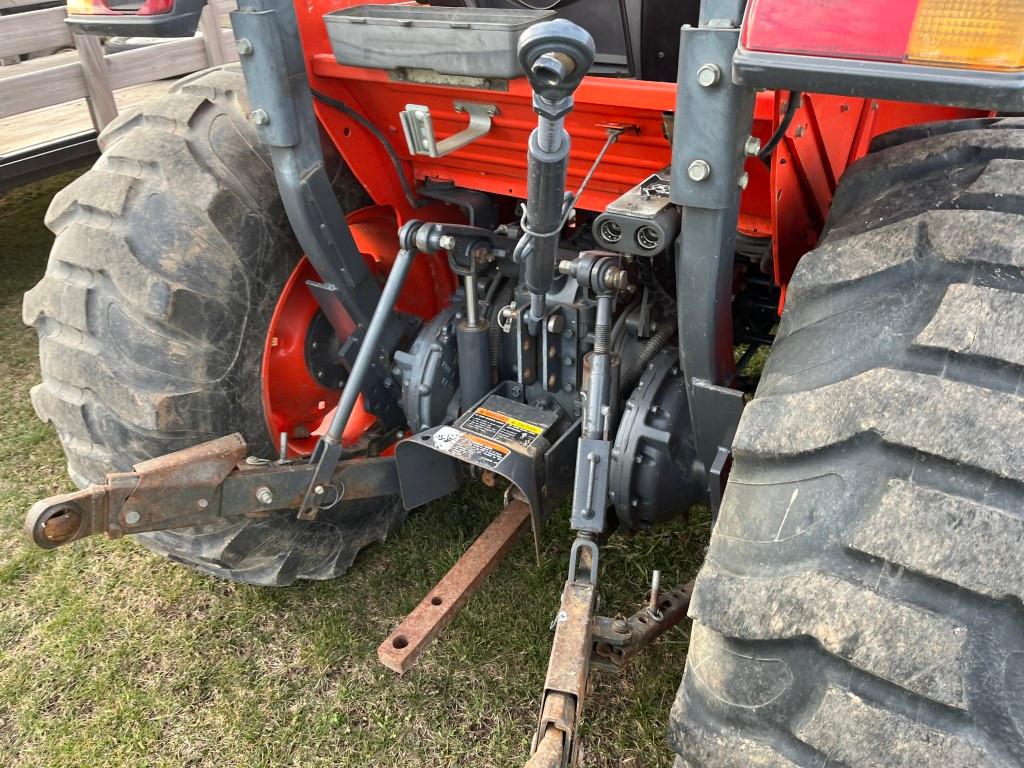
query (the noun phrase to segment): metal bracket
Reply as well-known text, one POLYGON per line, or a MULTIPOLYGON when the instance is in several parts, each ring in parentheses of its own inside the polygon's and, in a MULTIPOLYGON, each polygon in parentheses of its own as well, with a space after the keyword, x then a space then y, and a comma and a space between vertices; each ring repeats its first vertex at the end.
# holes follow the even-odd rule
POLYGON ((459 113, 468 113, 470 120, 468 127, 462 131, 438 142, 435 136, 431 112, 428 106, 410 104, 399 114, 410 153, 435 158, 443 157, 464 147, 489 133, 492 126, 492 118, 500 113, 496 105, 465 102, 454 102, 454 110, 459 113))
MULTIPOLYGON (((94 534, 105 533, 112 538, 144 532, 176 529, 244 517, 261 516, 276 510, 293 509, 300 503, 317 466, 310 464, 280 464, 260 460, 246 461, 247 445, 240 434, 232 434, 135 465, 134 471, 109 474, 105 483, 38 501, 26 516, 25 533, 39 546, 47 550, 94 534)), ((340 463, 324 481, 324 494, 330 494, 330 506, 398 494, 398 479, 394 458, 363 458, 340 463)))

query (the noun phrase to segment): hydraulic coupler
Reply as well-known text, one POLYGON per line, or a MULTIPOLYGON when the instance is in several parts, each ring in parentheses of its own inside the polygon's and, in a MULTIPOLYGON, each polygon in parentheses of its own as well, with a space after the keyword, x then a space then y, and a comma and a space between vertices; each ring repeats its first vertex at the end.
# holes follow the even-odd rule
POLYGON ((545 296, 553 285, 559 238, 574 201, 566 196, 566 183, 571 139, 564 127, 564 120, 574 107, 573 94, 593 63, 596 48, 590 34, 578 26, 565 20, 556 20, 533 25, 520 39, 518 57, 534 92, 533 105, 538 117, 538 125, 529 139, 528 174, 528 198, 523 224, 524 235, 516 246, 515 260, 524 263, 525 283, 532 295, 528 326, 532 335, 545 316, 545 296))

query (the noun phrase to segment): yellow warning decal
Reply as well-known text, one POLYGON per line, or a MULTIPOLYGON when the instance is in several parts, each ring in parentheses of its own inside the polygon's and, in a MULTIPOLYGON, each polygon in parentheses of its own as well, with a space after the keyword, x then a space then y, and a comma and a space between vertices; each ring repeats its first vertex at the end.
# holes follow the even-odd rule
POLYGON ((507 423, 509 425, 536 435, 540 435, 543 431, 543 427, 525 422, 485 408, 481 407, 476 410, 476 413, 507 423))

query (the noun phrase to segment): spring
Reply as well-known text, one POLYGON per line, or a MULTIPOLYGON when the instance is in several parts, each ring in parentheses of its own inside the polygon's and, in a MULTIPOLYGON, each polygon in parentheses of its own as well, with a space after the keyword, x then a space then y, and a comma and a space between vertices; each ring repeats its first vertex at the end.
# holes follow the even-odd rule
POLYGON ((660 327, 641 349, 635 362, 624 375, 621 381, 622 392, 628 392, 639 380, 644 371, 650 363, 662 350, 668 342, 676 333, 675 325, 671 323, 663 323, 660 327))

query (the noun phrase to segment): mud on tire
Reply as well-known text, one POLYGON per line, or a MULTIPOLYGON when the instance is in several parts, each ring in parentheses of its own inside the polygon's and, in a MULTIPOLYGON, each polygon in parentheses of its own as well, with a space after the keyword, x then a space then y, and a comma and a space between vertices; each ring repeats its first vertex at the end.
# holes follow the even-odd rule
MULTIPOLYGON (((250 124, 241 70, 231 65, 184 78, 161 98, 119 116, 99 137, 103 153, 95 166, 54 197, 45 221, 56 237, 44 278, 25 296, 23 316, 38 331, 43 382, 31 390, 39 418, 54 424, 62 441, 72 479, 79 485, 101 481, 108 471, 126 471, 140 461, 236 431, 242 432, 254 453, 273 455, 263 410, 260 376, 265 336, 278 296, 301 255, 283 212, 268 154, 250 124)), ((282 585, 297 579, 327 579, 343 573, 361 548, 384 537, 405 517, 397 503, 361 502, 309 525, 284 512, 266 519, 137 536, 147 547, 203 571, 254 584, 282 585)), ((365 192, 343 167, 336 184, 344 211, 364 205, 365 192)))
POLYGON ((1024 119, 961 122, 896 132, 876 142, 876 151, 848 172, 837 194, 827 235, 802 262, 790 287, 779 338, 734 442, 735 464, 690 611, 695 621, 685 675, 671 716, 670 735, 680 766, 962 768, 1024 766, 1024 148, 1024 119))

